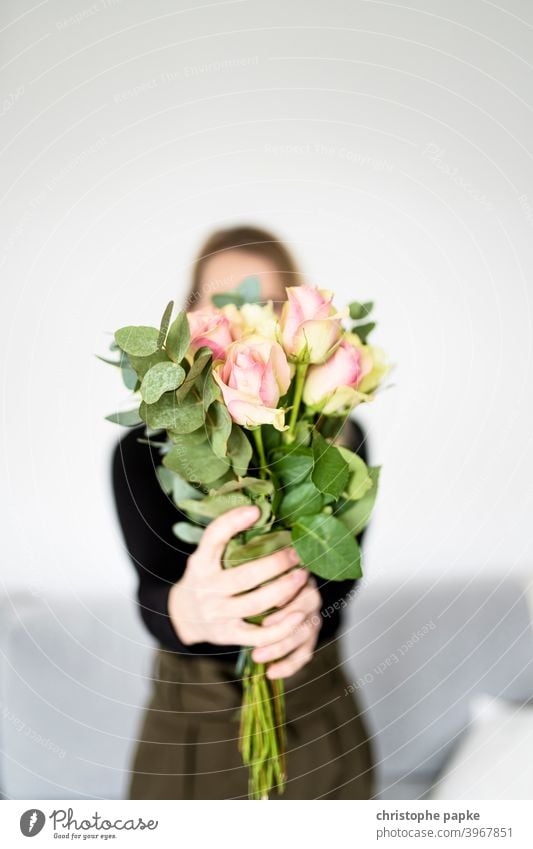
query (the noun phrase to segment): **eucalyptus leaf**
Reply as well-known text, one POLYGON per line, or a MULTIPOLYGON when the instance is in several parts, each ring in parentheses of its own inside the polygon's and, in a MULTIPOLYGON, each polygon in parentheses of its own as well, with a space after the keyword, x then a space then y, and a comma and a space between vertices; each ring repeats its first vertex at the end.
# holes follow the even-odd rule
POLYGON ((284 530, 256 535, 253 539, 244 544, 239 542, 237 538, 233 538, 228 544, 225 551, 223 559, 223 564, 224 568, 229 568, 243 564, 272 554, 291 545, 291 537, 290 532, 284 530))
POLYGON ((181 499, 201 499, 204 495, 202 491, 192 486, 174 471, 161 465, 156 468, 156 476, 163 490, 166 494, 171 496, 176 505, 181 499))
POLYGON ((216 400, 220 400, 221 396, 221 392, 220 388, 213 377, 211 369, 207 368, 200 375, 195 384, 197 388, 205 410, 209 409, 210 405, 216 400))
POLYGON ((142 423, 142 419, 139 415, 138 408, 128 411, 119 411, 105 417, 105 419, 113 423, 128 427, 135 427, 142 423))
POLYGON ((187 543, 197 545, 200 541, 204 532, 204 528, 200 526, 185 522, 179 522, 172 525, 172 530, 176 537, 187 543))
POLYGON ((190 344, 190 332, 189 325, 186 313, 181 311, 172 323, 169 328, 165 344, 165 348, 170 358, 175 362, 180 363, 187 352, 190 344))
POLYGON ((149 426, 169 429, 179 434, 185 434, 194 431, 204 423, 204 414, 203 405, 188 396, 180 403, 176 399, 175 392, 168 392, 163 394, 159 400, 153 404, 147 404, 143 401, 140 406, 139 413, 142 418, 149 426))
POLYGON ((148 326, 126 326, 116 331, 115 335, 115 339, 119 347, 128 354, 144 357, 154 353, 158 349, 159 329, 148 326))
POLYGON ((170 495, 173 489, 174 480, 176 476, 171 470, 164 467, 160 465, 156 469, 156 476, 161 487, 165 493, 165 494, 170 495))
POLYGON ((182 383, 185 377, 185 371, 180 365, 167 361, 155 365, 147 371, 142 381, 140 392, 142 398, 148 404, 153 404, 159 400, 162 395, 166 392, 177 389, 182 383))
POLYGON ((164 350, 158 350, 151 355, 144 357, 139 357, 129 354, 128 359, 131 366, 136 372, 141 381, 147 372, 155 365, 161 363, 170 362, 166 353, 164 350))
MULTIPOLYGON (((245 489, 249 492, 255 495, 268 495, 272 494, 274 487, 272 481, 251 477, 244 477, 239 479, 226 482, 221 488, 216 491, 219 494, 236 491, 241 489, 245 489)), ((215 493, 212 490, 210 494, 215 493)))
POLYGON ((331 495, 336 498, 340 496, 348 482, 349 476, 349 467, 339 449, 329 443, 316 431, 313 438, 313 468, 311 478, 313 483, 320 492, 331 495))
POLYGON ((212 356, 212 352, 209 348, 204 346, 197 351, 193 362, 188 371, 184 381, 177 393, 177 398, 181 401, 193 388, 197 380, 202 374, 211 360, 212 356))
POLYGON ((361 558, 359 546, 353 535, 349 533, 343 523, 337 517, 323 513, 316 515, 301 516, 292 528, 292 542, 306 567, 313 573, 328 580, 340 580, 355 579, 361 576, 361 558))
POLYGON ((213 303, 217 308, 221 308, 229 304, 233 304, 239 307, 246 303, 259 303, 261 299, 261 288, 260 279, 255 275, 244 278, 241 282, 235 289, 221 293, 213 295, 211 299, 213 303))
POLYGON ((158 348, 162 348, 166 338, 170 323, 174 303, 175 302, 171 300, 167 305, 163 314, 160 325, 158 341, 158 348))
POLYGON ((184 499, 180 500, 177 506, 192 519, 196 519, 200 521, 211 520, 223 514, 232 509, 239 507, 248 506, 252 504, 252 500, 241 492, 230 492, 220 495, 210 495, 205 497, 200 500, 190 499, 184 499))
POLYGON ((261 285, 259 277, 254 275, 245 278, 241 281, 237 288, 245 303, 259 303, 261 296, 261 285))
POLYGON ((215 307, 220 308, 233 303, 235 306, 240 307, 245 303, 244 299, 238 290, 232 290, 221 293, 212 295, 211 300, 215 307))
POLYGON ((172 497, 175 504, 177 505, 179 501, 185 498, 199 500, 204 497, 204 493, 199 489, 193 486, 175 472, 172 472, 174 478, 172 490, 172 497))
POLYGON ((376 324, 375 322, 370 322, 365 324, 355 325, 352 329, 352 331, 357 334, 357 335, 363 344, 367 342, 367 338, 371 331, 375 328, 376 324))
POLYGON ((367 317, 373 309, 374 303, 372 302, 359 302, 355 301, 349 304, 349 314, 351 319, 356 320, 363 319, 367 317))
POLYGON ((229 470, 229 462, 215 456, 207 442, 198 444, 191 444, 187 435, 175 437, 175 442, 172 447, 162 460, 164 466, 176 472, 182 478, 194 484, 208 485, 222 477, 229 470))
POLYGON ((101 361, 112 366, 116 367, 120 367, 122 365, 121 364, 120 360, 112 360, 104 357, 98 354, 94 355, 101 361))
POLYGON ((252 446, 240 425, 233 424, 231 432, 228 440, 227 453, 235 473, 240 476, 245 476, 253 454, 252 446))
POLYGON ((135 391, 139 382, 136 371, 130 365, 127 355, 123 355, 121 365, 121 376, 125 386, 132 391, 135 391))
POLYGON ((211 447, 216 456, 224 458, 227 454, 227 444, 232 428, 232 419, 225 405, 217 401, 210 406, 207 415, 207 426, 211 447))

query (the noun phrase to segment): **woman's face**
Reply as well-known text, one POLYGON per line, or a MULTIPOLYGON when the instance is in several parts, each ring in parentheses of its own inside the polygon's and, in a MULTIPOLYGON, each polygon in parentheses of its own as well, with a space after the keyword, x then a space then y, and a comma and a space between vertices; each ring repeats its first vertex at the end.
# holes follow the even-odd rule
POLYGON ((207 260, 203 267, 200 283, 201 295, 195 306, 196 309, 205 309, 211 306, 211 297, 215 294, 233 290, 245 277, 254 276, 259 277, 261 288, 261 297, 263 301, 272 300, 274 308, 277 312, 286 298, 285 288, 280 274, 276 266, 270 259, 259 254, 237 248, 214 255, 207 260))

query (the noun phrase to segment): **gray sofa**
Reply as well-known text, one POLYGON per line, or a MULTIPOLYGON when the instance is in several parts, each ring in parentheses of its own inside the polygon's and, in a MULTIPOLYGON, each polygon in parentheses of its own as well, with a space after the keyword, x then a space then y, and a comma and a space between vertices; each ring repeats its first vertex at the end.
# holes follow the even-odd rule
MULTIPOLYGON (((423 798, 456 745, 468 719, 468 701, 474 694, 482 692, 524 702, 533 696, 533 646, 527 598, 518 580, 494 578, 473 580, 447 579, 436 582, 361 582, 346 615, 346 626, 341 643, 350 686, 357 693, 372 735, 381 798, 423 798)), ((70 599, 23 596, 4 598, 0 604, 0 787, 5 798, 31 799, 125 798, 129 766, 142 707, 148 697, 154 645, 141 623, 133 602, 123 597, 70 599)))

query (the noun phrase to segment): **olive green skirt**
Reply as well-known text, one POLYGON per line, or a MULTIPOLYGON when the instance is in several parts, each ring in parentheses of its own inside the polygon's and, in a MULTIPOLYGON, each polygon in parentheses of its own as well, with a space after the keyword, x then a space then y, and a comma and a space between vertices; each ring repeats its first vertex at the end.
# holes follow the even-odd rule
MULTIPOLYGON (((181 656, 161 649, 156 652, 152 696, 146 710, 133 762, 129 793, 129 799, 224 799, 247 798, 248 775, 238 752, 239 712, 242 689, 233 664, 207 657, 181 656)), ((271 799, 372 799, 375 790, 372 750, 364 720, 341 668, 336 645, 331 643, 324 647, 318 647, 311 662, 285 682, 286 698, 287 770, 288 776, 285 791, 280 797, 274 790, 271 799)))

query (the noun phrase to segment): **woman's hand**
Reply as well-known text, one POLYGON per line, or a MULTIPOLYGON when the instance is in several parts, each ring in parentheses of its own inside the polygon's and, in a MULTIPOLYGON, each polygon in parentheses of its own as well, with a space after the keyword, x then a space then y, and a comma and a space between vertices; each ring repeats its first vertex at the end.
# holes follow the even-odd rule
POLYGON ((302 601, 292 610, 285 608, 279 618, 259 626, 243 621, 248 617, 257 616, 272 608, 281 608, 293 601, 308 582, 309 574, 305 568, 293 569, 300 559, 292 547, 230 569, 224 569, 221 563, 225 548, 231 538, 251 526, 260 515, 257 506, 235 508, 212 521, 205 530, 197 549, 188 559, 184 575, 170 590, 168 602, 169 615, 174 628, 182 642, 187 645, 203 642, 248 646, 292 645, 296 634, 306 633, 297 630, 309 614, 302 594, 302 601))
POLYGON ((257 663, 270 663, 267 669, 267 676, 272 679, 289 677, 299 670, 312 659, 322 622, 320 610, 322 602, 314 577, 309 577, 304 587, 286 607, 271 614, 263 621, 262 627, 267 629, 291 622, 296 613, 300 613, 303 619, 288 634, 278 641, 253 649, 252 658, 257 663))

